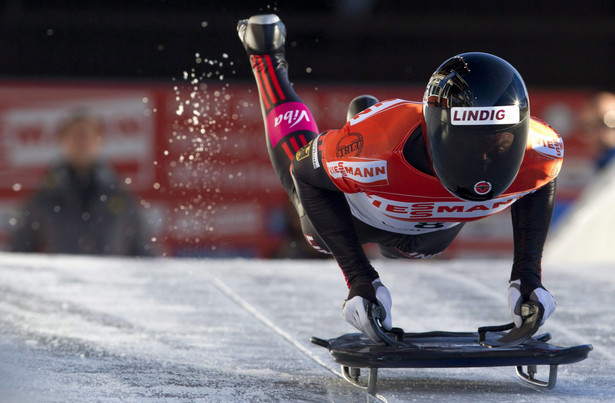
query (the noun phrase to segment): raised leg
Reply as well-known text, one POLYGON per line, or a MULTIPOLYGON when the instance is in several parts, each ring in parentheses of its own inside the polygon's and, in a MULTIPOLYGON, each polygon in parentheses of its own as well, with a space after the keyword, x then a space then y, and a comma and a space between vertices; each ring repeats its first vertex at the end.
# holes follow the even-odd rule
POLYGON ((257 85, 267 140, 267 148, 273 167, 292 201, 296 204, 296 199, 293 184, 290 173, 290 165, 297 151, 315 138, 318 132, 318 128, 310 111, 295 92, 288 78, 287 70, 288 64, 286 60, 284 47, 286 35, 286 28, 277 15, 271 14, 253 16, 246 20, 239 21, 237 28, 239 36, 248 54, 257 85))

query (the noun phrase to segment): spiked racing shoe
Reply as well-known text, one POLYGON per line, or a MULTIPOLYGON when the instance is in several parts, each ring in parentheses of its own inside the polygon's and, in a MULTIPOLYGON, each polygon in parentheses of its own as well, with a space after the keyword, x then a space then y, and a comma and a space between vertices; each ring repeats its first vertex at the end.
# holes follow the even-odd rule
POLYGON ((263 54, 284 53, 284 48, 286 32, 286 28, 278 16, 274 14, 266 14, 262 15, 256 15, 238 22, 237 29, 239 37, 243 44, 248 54, 263 54))

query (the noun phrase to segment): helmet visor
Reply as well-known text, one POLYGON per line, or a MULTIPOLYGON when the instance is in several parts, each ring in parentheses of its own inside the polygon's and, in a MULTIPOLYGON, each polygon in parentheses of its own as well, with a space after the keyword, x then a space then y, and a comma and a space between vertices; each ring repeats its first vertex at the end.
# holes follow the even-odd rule
POLYGON ((499 196, 512 184, 519 170, 526 147, 529 121, 527 119, 515 125, 505 127, 491 126, 478 128, 474 126, 456 126, 440 122, 436 127, 435 133, 431 133, 430 140, 431 152, 434 171, 444 186, 455 195, 467 200, 486 200, 499 196))

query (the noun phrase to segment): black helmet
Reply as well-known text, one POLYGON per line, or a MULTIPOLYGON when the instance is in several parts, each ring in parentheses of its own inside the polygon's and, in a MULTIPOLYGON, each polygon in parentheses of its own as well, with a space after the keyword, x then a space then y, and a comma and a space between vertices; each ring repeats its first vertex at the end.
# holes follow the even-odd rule
POLYGON ((525 85, 519 73, 509 63, 498 57, 479 52, 461 54, 446 61, 434 72, 429 81, 423 98, 423 110, 428 151, 435 174, 443 185, 456 196, 465 200, 478 201, 491 199, 500 195, 512 184, 521 166, 527 142, 529 129, 529 100, 525 85))

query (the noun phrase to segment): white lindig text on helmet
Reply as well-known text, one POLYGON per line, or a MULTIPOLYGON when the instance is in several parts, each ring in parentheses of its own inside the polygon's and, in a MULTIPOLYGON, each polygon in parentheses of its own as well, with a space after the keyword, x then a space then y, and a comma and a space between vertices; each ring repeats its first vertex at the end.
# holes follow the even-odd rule
POLYGON ((520 114, 519 107, 515 105, 511 105, 507 106, 483 107, 455 107, 451 108, 451 125, 486 125, 509 124, 517 124, 520 120, 520 114))

